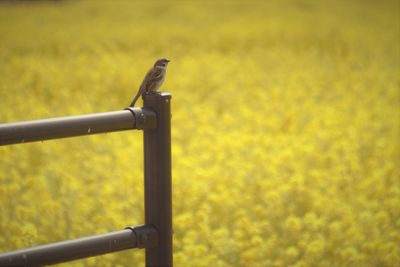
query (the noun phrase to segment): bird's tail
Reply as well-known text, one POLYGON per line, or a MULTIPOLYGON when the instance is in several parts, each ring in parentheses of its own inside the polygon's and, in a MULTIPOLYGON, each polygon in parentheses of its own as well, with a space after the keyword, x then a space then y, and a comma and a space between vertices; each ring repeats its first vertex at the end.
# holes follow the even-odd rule
POLYGON ((142 90, 140 88, 138 92, 139 93, 137 93, 132 102, 130 105, 130 107, 134 107, 135 104, 138 99, 141 95, 142 94, 142 90))

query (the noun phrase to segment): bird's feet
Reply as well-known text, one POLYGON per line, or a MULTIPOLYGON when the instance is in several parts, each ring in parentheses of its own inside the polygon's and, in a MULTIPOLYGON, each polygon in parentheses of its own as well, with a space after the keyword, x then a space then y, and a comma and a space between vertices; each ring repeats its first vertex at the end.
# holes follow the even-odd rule
POLYGON ((160 94, 160 92, 156 91, 147 91, 143 94, 147 95, 158 94, 160 94))

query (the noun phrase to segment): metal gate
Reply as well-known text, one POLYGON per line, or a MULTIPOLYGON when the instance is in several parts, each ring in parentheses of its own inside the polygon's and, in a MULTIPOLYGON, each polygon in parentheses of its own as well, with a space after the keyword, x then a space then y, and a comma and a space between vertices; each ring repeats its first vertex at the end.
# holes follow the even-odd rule
POLYGON ((171 168, 171 142, 170 107, 171 95, 167 93, 143 95, 144 108, 128 108, 124 110, 75 116, 30 121, 24 122, 0 124, 0 145, 7 145, 77 136, 136 129, 144 131, 144 162, 145 224, 137 226, 130 226, 122 230, 109 233, 49 244, 0 254, 0 266, 39 266, 55 264, 118 251, 133 248, 145 248, 146 266, 172 266, 172 215, 171 168))

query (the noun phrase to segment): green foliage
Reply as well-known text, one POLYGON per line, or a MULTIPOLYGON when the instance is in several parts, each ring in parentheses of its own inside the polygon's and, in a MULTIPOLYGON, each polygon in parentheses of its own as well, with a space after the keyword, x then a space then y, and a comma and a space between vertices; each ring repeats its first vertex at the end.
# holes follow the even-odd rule
MULTIPOLYGON (((147 70, 159 56, 172 58, 163 88, 173 94, 172 140, 173 168, 174 257, 176 266, 395 266, 400 260, 400 120, 399 2, 365 1, 337 1, 199 2, 64 1, 31 3, 0 3, 0 123, 123 109, 129 104, 147 70)), ((140 132, 121 132, 94 136, 5 147, 0 147, 0 252, 19 248, 116 230, 143 223, 142 138, 140 132)), ((143 251, 134 250, 73 262, 64 266, 127 266, 144 264, 143 251)))

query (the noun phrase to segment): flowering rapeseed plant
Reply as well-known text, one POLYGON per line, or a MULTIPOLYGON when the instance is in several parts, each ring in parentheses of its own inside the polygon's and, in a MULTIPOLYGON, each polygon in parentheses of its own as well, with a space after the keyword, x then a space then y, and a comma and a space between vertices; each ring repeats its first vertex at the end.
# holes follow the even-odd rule
MULTIPOLYGON (((122 109, 129 104, 147 70, 156 58, 166 56, 172 59, 163 89, 172 92, 172 127, 174 242, 174 261, 176 266, 394 266, 400 262, 400 149, 399 30, 399 1, 273 1, 195 2, 61 1, 55 2, 37 2, 0 3, 0 123, 122 109)), ((18 145, 0 148, 0 252, 19 248, 116 230, 143 223, 142 140, 140 132, 122 132, 95 136, 18 145)), ((64 266, 144 266, 143 251, 128 251, 69 263, 64 266)))

